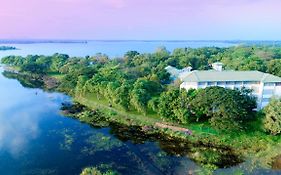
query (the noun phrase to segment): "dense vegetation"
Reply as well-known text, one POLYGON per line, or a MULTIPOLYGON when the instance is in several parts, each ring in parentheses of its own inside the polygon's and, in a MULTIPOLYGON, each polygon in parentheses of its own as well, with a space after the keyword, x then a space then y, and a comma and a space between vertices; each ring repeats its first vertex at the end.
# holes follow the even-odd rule
POLYGON ((266 106, 264 110, 265 114, 264 123, 265 129, 266 131, 272 133, 270 134, 276 135, 281 133, 281 100, 279 99, 272 99, 270 103, 266 106))
POLYGON ((225 69, 244 70, 257 70, 281 76, 281 49, 276 47, 250 47, 243 47, 219 48, 214 47, 194 49, 189 48, 175 49, 172 54, 163 47, 159 48, 153 54, 141 54, 135 51, 130 51, 125 54, 123 58, 109 59, 106 55, 100 54, 91 57, 81 58, 71 58, 67 55, 61 54, 56 54, 52 56, 46 56, 30 55, 24 58, 17 56, 10 56, 2 59, 2 63, 17 67, 23 72, 35 74, 40 74, 59 75, 61 83, 58 89, 71 95, 76 96, 95 96, 97 100, 107 100, 108 106, 133 112, 134 111, 143 115, 157 115, 163 119, 183 124, 195 122, 204 122, 208 121, 214 128, 223 129, 243 129, 246 122, 255 118, 253 110, 256 107, 255 100, 247 90, 239 91, 226 89, 215 87, 190 92, 180 91, 176 84, 170 84, 169 74, 163 69, 168 65, 174 66, 180 69, 191 65, 194 69, 205 70, 210 69, 210 64, 216 61, 220 61, 224 63, 225 69))
MULTIPOLYGON (((110 59, 106 55, 100 54, 91 57, 79 58, 75 57, 71 58, 67 55, 61 54, 56 54, 49 56, 30 55, 26 57, 12 56, 3 58, 0 62, 11 66, 25 74, 35 74, 54 77, 60 80, 60 84, 57 89, 79 99, 81 103, 91 108, 95 106, 103 107, 101 111, 105 111, 106 120, 118 116, 123 118, 123 123, 134 124, 141 120, 145 120, 145 125, 164 120, 191 129, 196 136, 188 138, 192 141, 198 141, 207 145, 226 145, 234 148, 240 154, 255 154, 265 149, 267 155, 259 154, 260 157, 266 157, 267 161, 262 160, 267 166, 274 156, 279 155, 279 143, 281 139, 278 135, 281 131, 281 124, 280 101, 274 100, 263 111, 258 113, 252 110, 256 107, 255 99, 248 90, 244 89, 240 91, 213 87, 199 90, 181 91, 178 86, 178 82, 171 82, 169 74, 163 69, 168 65, 180 68, 191 66, 195 69, 204 70, 211 69, 210 64, 216 61, 224 62, 225 69, 240 70, 257 70, 281 76, 281 48, 277 47, 245 46, 227 48, 218 48, 214 47, 194 49, 188 48, 176 49, 171 53, 162 47, 150 54, 141 54, 135 51, 129 51, 122 58, 110 59)), ((77 116, 82 121, 89 122, 93 121, 93 111, 85 111, 77 116)))
POLYGON ((11 50, 16 50, 17 48, 16 47, 8 46, 0 46, 0 51, 11 50))

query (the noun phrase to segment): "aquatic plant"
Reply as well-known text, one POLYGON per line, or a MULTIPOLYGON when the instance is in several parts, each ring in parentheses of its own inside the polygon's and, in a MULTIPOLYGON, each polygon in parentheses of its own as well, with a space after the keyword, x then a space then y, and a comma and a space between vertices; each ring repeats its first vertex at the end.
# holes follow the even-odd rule
POLYGON ((80 175, 118 175, 118 173, 110 169, 110 166, 103 164, 102 165, 95 167, 88 167, 83 169, 80 175))

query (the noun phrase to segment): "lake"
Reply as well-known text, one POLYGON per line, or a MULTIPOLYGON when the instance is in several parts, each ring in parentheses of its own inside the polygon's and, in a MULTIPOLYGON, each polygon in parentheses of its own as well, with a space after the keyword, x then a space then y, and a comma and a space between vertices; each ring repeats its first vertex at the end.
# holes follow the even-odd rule
MULTIPOLYGON (((96 128, 82 123, 77 120, 63 116, 60 112, 61 104, 72 100, 69 97, 60 93, 50 92, 46 92, 40 89, 24 87, 19 81, 13 79, 9 79, 3 76, 3 68, 0 67, 0 94, 1 98, 0 105, 0 174, 11 175, 38 175, 42 174, 59 175, 78 175, 84 167, 93 166, 108 165, 121 174, 128 175, 156 175, 160 174, 181 175, 190 172, 198 173, 202 171, 202 167, 189 157, 193 155, 202 156, 204 161, 204 156, 216 157, 223 156, 218 159, 227 161, 218 163, 224 164, 228 164, 229 159, 228 154, 216 155, 222 153, 216 149, 210 148, 193 147, 190 145, 182 145, 176 142, 170 142, 160 139, 147 138, 137 133, 118 126, 114 126, 102 128, 96 128)), ((236 172, 242 169, 246 172, 260 174, 278 174, 278 171, 267 170, 251 169, 247 162, 227 168, 221 168, 216 171, 215 174, 227 173, 227 174, 236 172)))
POLYGON ((17 42, 12 44, 8 42, 2 43, 0 45, 11 46, 18 48, 18 50, 0 51, 0 58, 10 55, 18 55, 22 56, 31 55, 52 55, 55 53, 60 53, 67 54, 71 56, 79 56, 83 57, 89 55, 89 56, 94 55, 97 53, 104 53, 112 57, 123 56, 126 52, 131 50, 135 50, 141 53, 149 53, 154 52, 157 48, 161 46, 165 46, 169 51, 173 51, 176 48, 183 48, 188 47, 193 48, 206 47, 210 47, 214 46, 219 47, 226 47, 233 46, 236 44, 227 42, 219 41, 89 41, 86 43, 51 43, 27 43, 17 44, 17 42))
POLYGON ((0 107, 0 174, 11 175, 20 174, 24 174, 28 175, 33 174, 65 174, 69 175, 74 174, 79 174, 84 167, 104 164, 108 164, 123 174, 180 174, 188 169, 195 169, 199 167, 192 161, 186 157, 181 157, 170 155, 162 149, 156 141, 149 141, 139 144, 134 143, 129 140, 126 141, 118 139, 118 135, 114 134, 113 128, 94 128, 88 125, 73 119, 65 117, 60 114, 60 107, 62 102, 70 101, 69 97, 59 93, 55 93, 45 92, 39 89, 24 88, 17 80, 4 78, 0 67, 0 94, 1 98, 0 107))

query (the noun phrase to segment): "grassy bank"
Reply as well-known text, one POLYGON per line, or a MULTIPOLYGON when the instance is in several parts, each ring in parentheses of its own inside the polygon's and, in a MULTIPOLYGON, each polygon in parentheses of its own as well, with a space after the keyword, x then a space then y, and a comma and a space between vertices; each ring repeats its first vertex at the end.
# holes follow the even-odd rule
POLYGON ((142 126, 149 125, 153 125, 157 122, 162 121, 154 114, 147 114, 146 116, 138 114, 138 113, 134 111, 130 112, 126 112, 121 109, 116 108, 114 107, 110 107, 109 103, 107 101, 100 99, 98 100, 95 95, 91 94, 86 94, 88 95, 80 96, 75 96, 74 100, 92 109, 101 109, 107 113, 113 113, 118 114, 114 116, 116 117, 112 117, 112 120, 115 120, 123 124, 129 124, 142 126))
MULTIPOLYGON (((163 133, 169 137, 184 139, 193 144, 199 144, 204 145, 210 147, 228 147, 247 162, 247 165, 253 168, 255 167, 270 168, 274 158, 280 154, 281 142, 281 136, 273 136, 266 134, 259 126, 262 124, 259 122, 249 123, 249 129, 238 133, 226 132, 219 131, 212 129, 208 123, 204 123, 181 125, 176 124, 171 122, 168 124, 187 128, 191 130, 193 134, 190 136, 180 133, 172 131, 168 129, 163 129, 155 128, 155 132, 163 133), (255 127, 254 131, 251 127, 255 127)), ((103 100, 97 100, 95 96, 91 95, 87 95, 83 96, 77 96, 74 98, 77 102, 86 106, 94 110, 99 109, 106 115, 111 116, 107 119, 124 125, 132 126, 131 125, 144 127, 147 126, 154 127, 156 122, 163 122, 160 118, 155 115, 141 115, 134 112, 127 112, 117 109, 113 107, 109 107, 107 102, 103 100)))
MULTIPOLYGON (((69 115, 81 121, 97 127, 102 127, 113 126, 113 134, 122 140, 130 140, 135 143, 144 143, 147 141, 157 141, 165 151, 172 155, 183 156, 187 156, 191 159, 204 167, 202 171, 210 172, 217 168, 229 167, 236 165, 242 161, 241 157, 234 152, 233 149, 222 144, 214 144, 210 139, 204 139, 198 135, 189 135, 183 132, 176 132, 173 130, 166 128, 160 128, 155 125, 157 123, 163 123, 163 121, 155 115, 149 115, 145 116, 137 114, 134 112, 127 112, 110 107, 108 105, 106 101, 96 101, 95 96, 85 95, 87 96, 78 96, 74 98, 75 102, 87 107, 86 109, 80 110, 77 114, 69 115)), ((215 135, 213 130, 201 128, 201 132, 205 137, 209 134, 215 135)), ((172 123, 164 122, 170 126, 176 126, 184 128, 187 126, 182 126, 172 123)), ((194 126, 192 127, 197 128, 198 134, 200 126, 194 126)))

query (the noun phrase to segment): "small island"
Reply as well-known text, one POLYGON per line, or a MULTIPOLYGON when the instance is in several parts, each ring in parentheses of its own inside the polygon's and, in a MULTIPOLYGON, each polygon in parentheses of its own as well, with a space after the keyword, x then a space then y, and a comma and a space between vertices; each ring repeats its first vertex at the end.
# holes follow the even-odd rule
POLYGON ((17 48, 12 46, 0 46, 0 51, 13 50, 17 50, 17 48))

